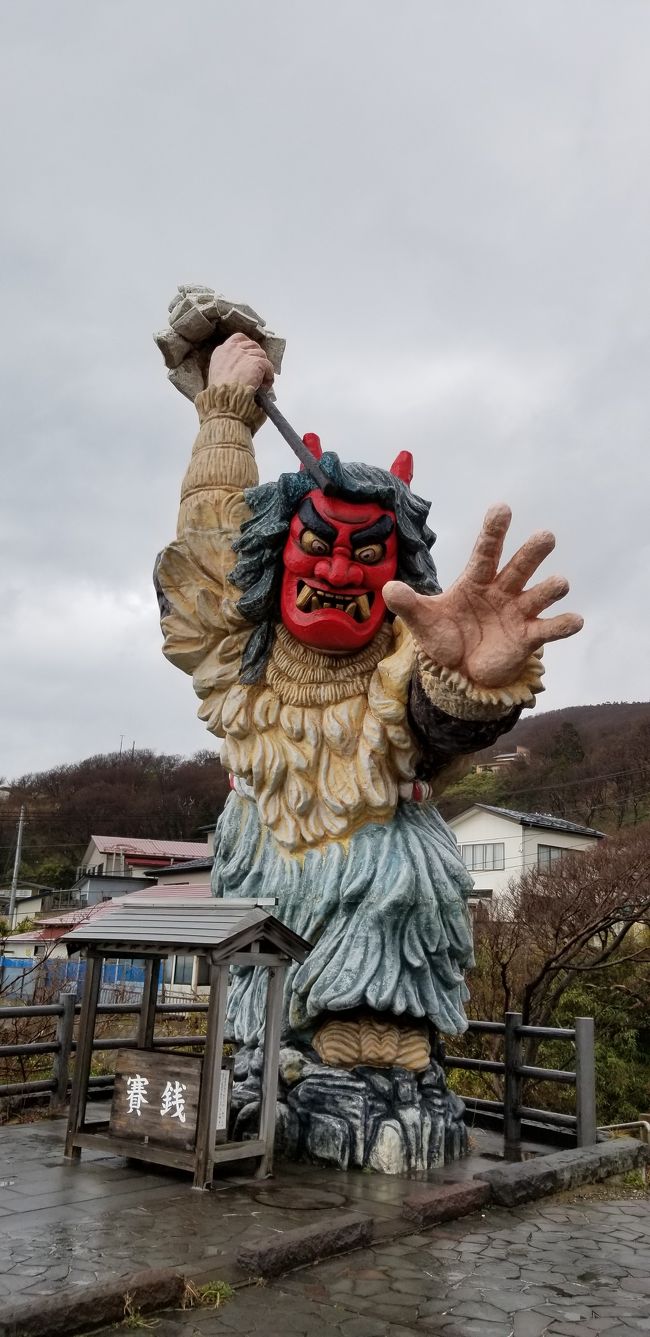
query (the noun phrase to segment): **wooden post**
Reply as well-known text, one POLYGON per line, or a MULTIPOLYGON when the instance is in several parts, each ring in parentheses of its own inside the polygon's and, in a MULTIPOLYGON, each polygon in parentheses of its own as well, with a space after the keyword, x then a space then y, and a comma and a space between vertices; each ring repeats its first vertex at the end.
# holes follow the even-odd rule
POLYGON ((96 1013, 102 973, 103 957, 89 953, 87 960, 87 968, 80 1020, 65 1148, 64 1157, 79 1160, 81 1152, 79 1148, 73 1145, 75 1136, 83 1126, 85 1119, 90 1069, 92 1060, 96 1013))
POLYGON ((155 957, 146 960, 142 1002, 138 1028, 137 1045, 139 1049, 152 1050, 155 1025, 157 997, 161 958, 155 957))
POLYGON ((265 1149, 257 1171, 257 1177, 262 1178, 270 1176, 273 1170, 273 1159, 276 1117, 276 1108, 278 1081, 278 1067, 283 1009, 284 983, 286 967, 283 963, 268 969, 267 1003, 264 1042, 264 1061, 262 1081, 262 1094, 259 1137, 265 1143, 265 1149))
POLYGON ((193 1187, 202 1191, 211 1182, 213 1174, 217 1119, 229 974, 229 965, 211 965, 210 972, 210 991, 202 1076, 197 1123, 195 1169, 193 1187))
POLYGON ((505 1067, 504 1090, 504 1160, 509 1161, 521 1161, 521 1117, 520 1113, 522 1080, 519 1071, 521 1064, 522 1042, 517 1030, 522 1025, 522 1013, 508 1012, 505 1018, 505 1047, 504 1057, 505 1067))
POLYGON ((576 1083, 577 1146, 581 1147, 595 1144, 597 1140, 594 1034, 594 1017, 580 1017, 575 1019, 576 1083))
POLYGON ((59 1050, 54 1059, 53 1070, 53 1077, 57 1084, 50 1097, 50 1108, 52 1113, 61 1111, 65 1107, 69 1077, 69 1063, 73 1039, 76 1001, 76 994, 60 992, 57 1000, 64 1010, 57 1020, 56 1033, 56 1040, 59 1046, 59 1050))

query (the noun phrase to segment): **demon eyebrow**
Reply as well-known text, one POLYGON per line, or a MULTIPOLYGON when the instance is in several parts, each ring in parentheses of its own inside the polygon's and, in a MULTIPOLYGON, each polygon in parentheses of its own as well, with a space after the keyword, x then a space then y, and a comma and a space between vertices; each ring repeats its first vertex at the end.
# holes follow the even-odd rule
POLYGON ((310 498, 306 498, 298 509, 298 516, 308 529, 324 540, 330 542, 336 535, 337 531, 335 527, 328 524, 315 508, 310 498))
POLYGON ((383 542, 394 531, 394 521, 390 516, 384 515, 377 521, 364 529, 357 531, 350 536, 354 547, 358 547, 364 544, 376 542, 383 542))

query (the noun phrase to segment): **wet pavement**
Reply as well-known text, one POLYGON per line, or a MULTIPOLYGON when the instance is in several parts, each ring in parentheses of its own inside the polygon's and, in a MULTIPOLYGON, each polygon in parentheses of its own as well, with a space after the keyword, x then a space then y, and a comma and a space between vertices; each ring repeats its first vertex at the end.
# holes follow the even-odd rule
POLYGON ((297 1272, 270 1286, 243 1289, 216 1311, 206 1309, 163 1315, 155 1329, 157 1337, 253 1337, 386 1337, 408 1337, 436 1333, 444 1337, 575 1337, 579 1334, 604 1334, 608 1337, 631 1337, 650 1332, 650 1205, 646 1200, 566 1205, 550 1202, 507 1211, 489 1209, 476 1216, 297 1272))
MULTIPOLYGON (((188 1175, 148 1168, 98 1151, 84 1151, 81 1161, 72 1165, 63 1160, 65 1120, 0 1127, 0 1300, 21 1302, 108 1280, 143 1269, 173 1267, 197 1281, 214 1276, 235 1284, 247 1278, 235 1259, 241 1244, 255 1244, 270 1233, 318 1223, 326 1216, 354 1212, 374 1217, 374 1238, 391 1238, 410 1229, 401 1216, 402 1201, 413 1189, 413 1180, 354 1172, 342 1173, 303 1165, 281 1166, 273 1179, 264 1181, 240 1177, 218 1178, 209 1194, 193 1191, 188 1175)), ((466 1178, 493 1163, 478 1152, 495 1152, 499 1141, 491 1134, 476 1134, 480 1144, 474 1157, 429 1176, 444 1182, 466 1178)), ((96 1106, 95 1117, 102 1117, 105 1111, 96 1106)))
MULTIPOLYGON (((124 1276, 145 1268, 176 1268, 197 1284, 216 1279, 237 1285, 245 1279, 235 1259, 240 1245, 351 1211, 374 1217, 375 1247, 295 1273, 271 1285, 244 1288, 218 1310, 198 1309, 159 1316, 155 1329, 159 1337, 220 1337, 230 1333, 307 1337, 399 1337, 431 1331, 449 1337, 540 1337, 544 1334, 601 1333, 614 1337, 650 1331, 650 1204, 649 1200, 568 1204, 553 1199, 508 1211, 489 1207, 471 1217, 415 1235, 401 1216, 402 1199, 413 1191, 414 1181, 355 1172, 344 1174, 300 1165, 282 1166, 272 1180, 233 1178, 216 1180, 212 1193, 195 1193, 184 1174, 150 1173, 139 1163, 88 1151, 77 1165, 63 1162, 64 1120, 0 1128, 0 1301, 21 1303, 124 1276)), ((428 1177, 443 1183, 465 1179, 494 1162, 498 1139, 477 1132, 475 1155, 428 1177)))

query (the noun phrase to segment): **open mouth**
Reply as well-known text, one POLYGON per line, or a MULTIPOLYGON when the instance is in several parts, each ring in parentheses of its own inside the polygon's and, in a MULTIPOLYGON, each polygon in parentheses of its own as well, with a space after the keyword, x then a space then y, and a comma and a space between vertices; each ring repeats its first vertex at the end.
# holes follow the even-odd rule
POLYGON ((343 612, 359 623, 363 623, 369 619, 374 596, 373 592, 356 595, 348 593, 337 594, 313 587, 302 581, 298 581, 297 587, 296 606, 304 613, 312 613, 328 609, 343 612))

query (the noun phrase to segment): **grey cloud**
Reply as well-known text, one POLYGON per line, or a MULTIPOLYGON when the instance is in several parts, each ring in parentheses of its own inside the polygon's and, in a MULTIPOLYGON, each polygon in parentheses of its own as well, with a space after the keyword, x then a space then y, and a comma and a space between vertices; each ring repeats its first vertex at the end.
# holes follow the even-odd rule
MULTIPOLYGON (((3 347, 0 368, 4 439, 1 492, 3 677, 0 772, 12 774, 116 746, 123 731, 141 744, 187 752, 204 744, 190 685, 160 657, 149 572, 156 552, 173 533, 178 490, 194 431, 193 410, 169 387, 153 340, 177 282, 204 281, 253 304, 288 341, 278 400, 300 430, 315 430, 339 453, 389 462, 404 445, 415 449, 417 489, 431 498, 440 575, 448 583, 460 568, 486 505, 504 496, 514 507, 512 542, 543 525, 559 534, 553 565, 572 578, 571 604, 588 617, 582 637, 549 650, 546 705, 646 695, 647 495, 650 87, 646 67, 650 14, 643 0, 614 5, 604 0, 494 0, 490 3, 366 0, 317 6, 286 0, 231 5, 204 0, 182 7, 165 0, 90 6, 81 0, 26 1, 4 12, 0 88, 5 136, 2 154, 3 347)), ((269 426, 258 440, 261 474, 293 467, 286 449, 269 426)))

